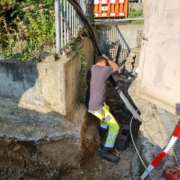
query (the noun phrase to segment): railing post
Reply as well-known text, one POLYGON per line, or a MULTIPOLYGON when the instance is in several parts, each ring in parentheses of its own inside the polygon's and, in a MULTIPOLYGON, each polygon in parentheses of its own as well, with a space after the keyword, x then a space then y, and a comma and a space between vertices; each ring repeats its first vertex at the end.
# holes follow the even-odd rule
POLYGON ((56 54, 60 54, 60 22, 59 11, 60 7, 59 4, 59 0, 54 0, 55 12, 55 19, 56 33, 56 54))

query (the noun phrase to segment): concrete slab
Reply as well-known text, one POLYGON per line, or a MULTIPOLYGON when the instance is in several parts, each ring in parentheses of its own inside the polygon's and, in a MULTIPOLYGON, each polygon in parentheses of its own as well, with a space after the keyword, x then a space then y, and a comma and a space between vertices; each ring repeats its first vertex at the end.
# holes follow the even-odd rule
POLYGON ((0 98, 0 130, 0 176, 4 178, 3 170, 6 169, 6 174, 8 178, 17 177, 16 179, 20 179, 22 174, 25 179, 29 173, 31 178, 37 176, 41 179, 43 177, 50 179, 51 175, 57 175, 56 173, 65 168, 78 168, 83 158, 86 157, 93 156, 97 142, 93 133, 87 135, 87 131, 89 127, 94 128, 94 126, 88 125, 90 117, 93 122, 93 118, 88 116, 84 105, 78 104, 75 107, 74 111, 70 117, 70 121, 65 121, 65 117, 58 114, 46 111, 40 113, 33 110, 26 109, 19 107, 17 103, 11 100, 4 99, 0 98), (42 170, 42 175, 38 172, 42 170))

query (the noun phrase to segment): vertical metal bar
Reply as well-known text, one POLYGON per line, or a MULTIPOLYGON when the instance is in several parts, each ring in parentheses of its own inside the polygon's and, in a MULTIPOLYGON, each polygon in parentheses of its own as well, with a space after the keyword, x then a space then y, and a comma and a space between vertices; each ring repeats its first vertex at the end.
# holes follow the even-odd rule
POLYGON ((72 38, 72 14, 71 7, 72 7, 69 3, 69 33, 70 41, 72 38))
MULTIPOLYGON (((77 20, 77 35, 80 29, 80 19, 78 15, 76 16, 77 20)), ((80 2, 79 1, 79 3, 80 3, 80 2)))
POLYGON ((108 39, 110 43, 111 37, 111 31, 108 31, 108 39))
POLYGON ((63 45, 63 19, 62 21, 63 15, 63 7, 62 0, 60 0, 60 24, 61 24, 60 28, 61 26, 60 31, 60 39, 61 43, 60 41, 61 44, 61 48, 63 45))
MULTIPOLYGON (((83 6, 85 4, 85 0, 83 4, 82 0, 79 0, 79 3, 84 13, 83 6)), ((82 27, 82 26, 80 18, 78 18, 79 20, 79 31, 82 27)))
POLYGON ((110 39, 110 31, 108 31, 108 30, 105 26, 104 33, 107 34, 107 39, 110 39))
POLYGON ((64 9, 63 15, 64 13, 63 17, 64 21, 63 20, 64 28, 64 42, 63 46, 67 43, 66 38, 66 12, 67 14, 66 9, 66 5, 67 1, 64 1, 63 8, 64 6, 63 10, 64 9))
POLYGON ((74 37, 73 32, 73 28, 74 24, 73 19, 73 10, 74 10, 72 6, 71 7, 71 33, 72 39, 74 37))
POLYGON ((77 15, 75 11, 75 35, 77 35, 77 15))
POLYGON ((60 26, 59 19, 60 21, 59 14, 59 0, 55 0, 54 2, 55 8, 55 19, 56 33, 56 53, 59 54, 60 54, 60 26))
POLYGON ((114 42, 114 28, 111 29, 112 35, 112 42, 114 42))
POLYGON ((117 41, 116 40, 115 35, 116 37, 116 30, 114 26, 113 28, 113 42, 117 41))
POLYGON ((111 42, 112 36, 112 31, 111 30, 107 31, 109 32, 109 36, 108 38, 111 42))
MULTIPOLYGON (((56 47, 57 47, 56 51, 59 55, 60 51, 60 48, 64 47, 67 43, 69 43, 73 36, 77 36, 78 35, 78 31, 83 27, 82 22, 81 22, 79 17, 74 9, 67 0, 54 0, 55 4, 55 8, 56 24, 56 47)), ((84 0, 79 0, 82 7, 86 5, 82 3, 85 3, 84 0)))
POLYGON ((110 32, 110 38, 109 36, 110 42, 110 44, 113 40, 113 30, 112 29, 108 32, 110 32))
POLYGON ((112 39, 112 31, 108 29, 108 37, 109 43, 112 39))
POLYGON ((76 25, 75 18, 76 20, 75 15, 75 10, 73 8, 73 32, 74 38, 76 34, 75 30, 76 28, 75 27, 76 25))
POLYGON ((78 35, 79 27, 79 18, 78 17, 80 16, 76 15, 77 25, 77 33, 78 35))
POLYGON ((75 38, 77 34, 77 26, 76 28, 77 25, 76 12, 74 9, 74 16, 73 14, 74 24, 74 34, 75 38))
POLYGON ((70 5, 71 9, 70 7, 71 15, 71 38, 73 38, 73 7, 71 6, 70 5))
POLYGON ((65 43, 68 43, 68 14, 69 16, 68 11, 68 1, 66 1, 66 40, 67 42, 65 43))
POLYGON ((67 7, 66 11, 67 9, 66 13, 66 17, 67 27, 66 31, 67 29, 67 44, 69 41, 69 2, 67 0, 67 5, 66 3, 67 7))

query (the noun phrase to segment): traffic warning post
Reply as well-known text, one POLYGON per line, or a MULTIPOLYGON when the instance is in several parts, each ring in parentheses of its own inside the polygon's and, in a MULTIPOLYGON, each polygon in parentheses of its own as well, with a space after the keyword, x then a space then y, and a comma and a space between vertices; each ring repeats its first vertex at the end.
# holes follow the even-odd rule
POLYGON ((165 149, 157 156, 155 158, 149 165, 142 175, 139 179, 140 180, 144 180, 153 169, 156 168, 161 161, 166 155, 168 152, 172 147, 173 146, 180 135, 180 124, 179 124, 173 134, 165 149))

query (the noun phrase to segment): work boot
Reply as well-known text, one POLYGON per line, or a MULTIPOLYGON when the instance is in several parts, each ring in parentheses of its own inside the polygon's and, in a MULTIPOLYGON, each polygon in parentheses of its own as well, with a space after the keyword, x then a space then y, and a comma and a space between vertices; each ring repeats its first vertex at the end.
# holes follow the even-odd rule
POLYGON ((119 161, 119 157, 109 153, 110 152, 105 153, 101 151, 100 150, 100 155, 102 158, 107 160, 115 164, 118 164, 119 161))

